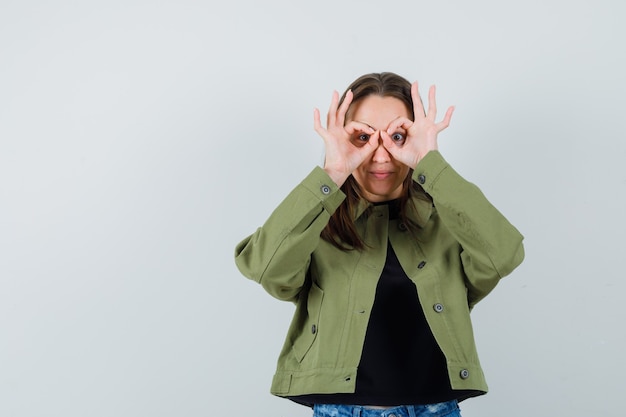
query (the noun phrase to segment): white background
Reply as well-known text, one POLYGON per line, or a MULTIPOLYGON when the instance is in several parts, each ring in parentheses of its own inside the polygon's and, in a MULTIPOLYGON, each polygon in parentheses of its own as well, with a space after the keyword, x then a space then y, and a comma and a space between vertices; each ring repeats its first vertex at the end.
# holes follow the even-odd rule
POLYGON ((311 416, 309 409, 269 395, 269 386, 293 307, 275 300, 238 273, 232 260, 235 244, 263 223, 274 207, 323 157, 322 142, 311 128, 314 107, 326 111, 333 88, 341 91, 355 78, 366 72, 393 71, 427 86, 436 83, 440 108, 457 105, 451 127, 440 135, 440 151, 459 173, 477 184, 526 237, 527 260, 473 311, 479 349, 491 390, 488 395, 462 403, 464 417, 583 416, 621 416, 626 368, 624 241, 626 204, 626 108, 624 3, 618 0, 442 1, 229 1, 26 1, 2 0, 0 7, 0 416, 311 416))

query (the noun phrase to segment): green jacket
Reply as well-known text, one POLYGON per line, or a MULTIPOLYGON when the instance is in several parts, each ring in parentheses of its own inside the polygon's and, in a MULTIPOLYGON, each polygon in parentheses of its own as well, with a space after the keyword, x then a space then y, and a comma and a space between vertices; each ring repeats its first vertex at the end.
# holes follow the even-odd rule
POLYGON ((488 391, 476 350, 469 310, 495 287, 499 280, 520 264, 524 257, 523 236, 487 200, 478 188, 458 175, 437 151, 430 151, 417 165, 412 176, 432 198, 433 202, 415 199, 415 208, 408 217, 420 226, 415 236, 398 220, 389 220, 386 205, 369 206, 364 201, 354 221, 368 248, 363 251, 342 251, 320 238, 320 233, 345 196, 321 168, 317 167, 298 185, 274 211, 264 225, 236 246, 235 261, 242 274, 259 283, 275 298, 296 302, 296 310, 279 358, 271 389, 272 393, 279 396, 290 396, 314 393, 354 393, 362 348, 379 278, 386 258, 387 240, 391 243, 404 270, 416 286, 420 302, 431 330, 446 358, 450 382, 453 389, 488 391))

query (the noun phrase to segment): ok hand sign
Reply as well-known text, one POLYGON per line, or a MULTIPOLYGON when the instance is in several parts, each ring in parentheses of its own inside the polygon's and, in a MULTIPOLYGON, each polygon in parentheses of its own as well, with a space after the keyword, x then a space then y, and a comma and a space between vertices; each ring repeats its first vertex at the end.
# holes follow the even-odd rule
POLYGON ((415 120, 412 121, 406 118, 398 118, 384 131, 380 133, 385 147, 393 157, 411 168, 415 168, 417 164, 429 151, 438 149, 437 138, 438 134, 449 126, 454 108, 453 106, 449 107, 442 121, 438 122, 435 121, 437 112, 435 93, 436 93, 435 86, 430 87, 428 95, 428 112, 425 111, 418 90, 418 83, 414 82, 411 87, 411 93, 415 120), (406 129, 407 137, 404 143, 398 144, 392 140, 391 135, 400 128, 406 129))
POLYGON ((314 123, 315 131, 323 138, 325 145, 325 156, 324 169, 337 185, 341 186, 352 172, 378 147, 380 132, 376 131, 366 124, 354 121, 350 121, 344 126, 346 115, 353 98, 352 92, 348 91, 342 104, 338 108, 339 96, 336 90, 333 95, 327 118, 327 128, 322 127, 320 120, 320 112, 316 108, 314 112, 314 123), (359 146, 355 146, 353 142, 355 138, 360 139, 359 146))

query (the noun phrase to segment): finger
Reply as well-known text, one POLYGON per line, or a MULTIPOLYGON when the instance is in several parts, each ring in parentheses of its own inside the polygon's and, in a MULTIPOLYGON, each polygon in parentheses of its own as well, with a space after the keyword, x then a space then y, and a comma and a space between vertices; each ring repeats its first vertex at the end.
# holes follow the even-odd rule
POLYGON ((370 154, 376 150, 379 144, 379 141, 381 132, 379 131, 374 131, 372 135, 370 137, 366 145, 361 148, 366 155, 370 154))
POLYGON ((315 108, 314 111, 314 129, 326 144, 328 140, 328 133, 326 129, 321 125, 320 114, 320 113, 319 109, 315 108))
POLYGON ((382 143, 384 147, 390 155, 394 158, 399 159, 401 150, 401 146, 396 143, 387 132, 381 132, 382 143))
POLYGON ((322 125, 321 127, 320 112, 318 108, 315 108, 314 111, 314 128, 317 133, 320 133, 323 129, 322 125))
POLYGON ((371 135, 367 143, 368 147, 369 146, 377 147, 378 145, 379 140, 381 131, 374 131, 371 135))
POLYGON ((392 134, 396 132, 397 130, 401 128, 407 131, 413 125, 413 121, 407 118, 403 117, 399 117, 391 122, 389 126, 386 130, 387 134, 392 134))
POLYGON ((370 126, 364 123, 355 121, 352 121, 347 124, 346 124, 344 128, 348 134, 352 134, 356 132, 362 132, 370 134, 370 135, 376 132, 377 131, 370 126))
POLYGON ((355 148, 354 153, 355 158, 354 162, 355 166, 360 166, 366 159, 372 155, 377 148, 379 140, 379 134, 377 131, 369 137, 371 138, 361 146, 355 148))
POLYGON ((383 142, 383 146, 389 151, 392 152, 398 147, 391 137, 388 133, 383 131, 382 133, 381 131, 381 137, 383 142))
POLYGON ((345 95, 344 99, 341 105, 338 110, 336 122, 338 126, 343 126, 345 122, 345 116, 348 110, 353 98, 353 94, 351 90, 348 90, 345 95))
POLYGON ((338 102, 339 98, 338 93, 336 90, 333 93, 327 117, 327 127, 333 126, 334 125, 336 121, 338 102))
POLYGON ((436 103, 436 89, 435 85, 432 85, 429 90, 428 101, 429 99, 429 105, 427 113, 427 117, 431 120, 434 121, 436 117, 437 110, 436 103))
POLYGON ((443 120, 437 124, 437 131, 441 131, 445 129, 449 126, 453 112, 454 112, 455 108, 454 106, 450 106, 446 112, 446 113, 443 120))
POLYGON ((383 144, 384 147, 387 148, 391 145, 392 145, 393 141, 390 136, 389 133, 385 131, 381 131, 380 134, 383 144))
POLYGON ((415 118, 417 118, 423 115, 425 116, 425 113, 422 101, 419 95, 418 84, 416 80, 411 86, 411 95, 413 103, 413 107, 415 118))

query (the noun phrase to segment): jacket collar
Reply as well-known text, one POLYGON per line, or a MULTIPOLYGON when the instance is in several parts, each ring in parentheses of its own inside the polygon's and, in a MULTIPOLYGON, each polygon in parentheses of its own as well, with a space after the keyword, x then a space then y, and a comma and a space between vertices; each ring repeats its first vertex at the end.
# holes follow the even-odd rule
MULTIPOLYGON (((407 213, 408 218, 417 224, 422 228, 425 227, 433 211, 433 205, 430 201, 420 198, 415 197, 411 200, 413 204, 408 204, 407 213)), ((355 220, 361 217, 373 204, 364 199, 361 199, 358 204, 355 213, 355 220)))

